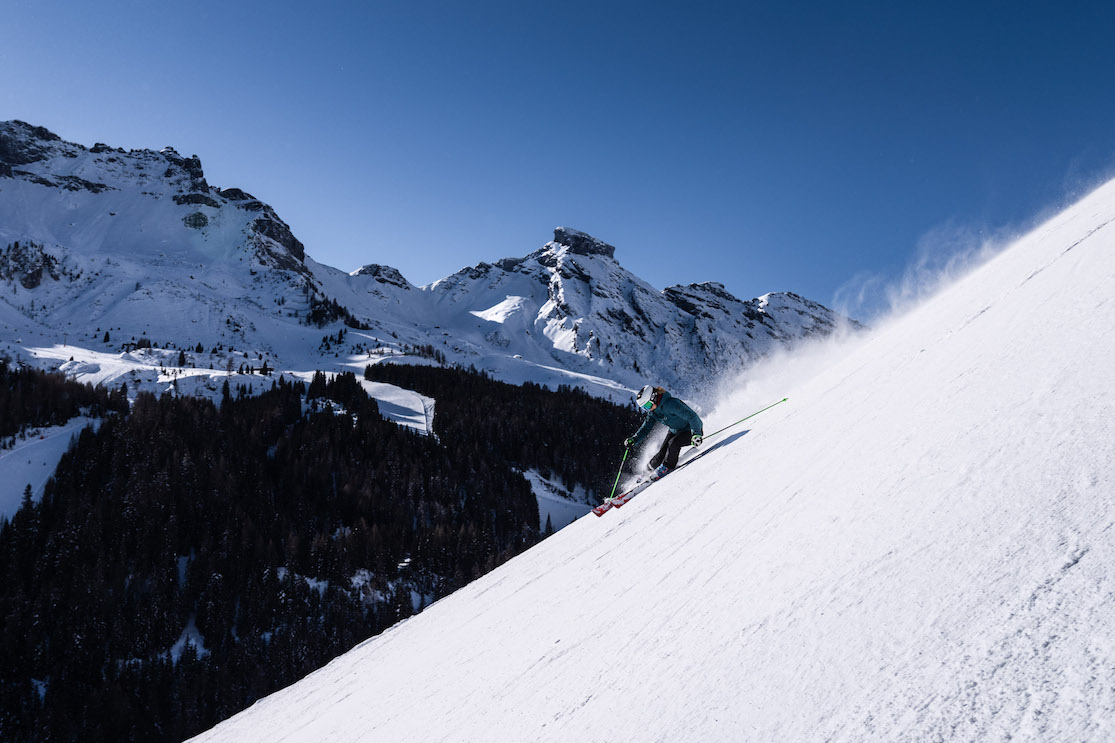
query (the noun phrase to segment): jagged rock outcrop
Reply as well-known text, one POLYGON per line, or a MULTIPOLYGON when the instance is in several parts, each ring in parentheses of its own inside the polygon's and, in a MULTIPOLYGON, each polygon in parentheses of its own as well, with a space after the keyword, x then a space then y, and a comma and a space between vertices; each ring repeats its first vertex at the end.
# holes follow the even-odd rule
POLYGON ((258 235, 268 238, 284 248, 286 252, 300 263, 304 261, 305 255, 304 246, 293 234, 288 225, 279 218, 269 206, 264 211, 264 216, 258 218, 252 222, 251 229, 258 235))
POLYGON ((189 194, 179 195, 177 194, 173 196, 173 200, 180 205, 184 205, 188 204, 209 206, 215 208, 220 208, 221 204, 214 198, 205 194, 197 193, 191 193, 189 194))
POLYGON ((209 220, 205 214, 200 212, 195 212, 185 216, 182 220, 184 225, 192 229, 201 229, 208 226, 209 220))
POLYGON ((406 290, 409 290, 414 288, 403 276, 398 270, 392 267, 378 264, 367 264, 356 271, 351 275, 358 276, 365 276, 373 278, 376 282, 393 286, 406 290))
POLYGON ((39 161, 51 156, 59 151, 59 146, 64 144, 59 136, 42 127, 33 126, 17 119, 0 125, 0 161, 10 166, 25 165, 39 161))
POLYGON ((570 252, 577 255, 601 255, 613 259, 615 252, 614 247, 586 233, 566 227, 559 227, 554 230, 554 243, 567 246, 570 252))
POLYGON ((178 154, 174 148, 168 147, 163 149, 161 153, 169 164, 164 176, 169 179, 175 178, 180 170, 189 180, 189 190, 205 193, 211 190, 205 178, 200 159, 196 156, 185 158, 178 154))
POLYGON ((26 289, 34 289, 40 286, 44 277, 48 276, 57 282, 61 278, 57 259, 45 251, 41 244, 13 242, 0 250, 0 281, 17 281, 26 289))
POLYGON ((231 201, 256 201, 255 197, 238 188, 228 188, 219 191, 220 196, 231 201))

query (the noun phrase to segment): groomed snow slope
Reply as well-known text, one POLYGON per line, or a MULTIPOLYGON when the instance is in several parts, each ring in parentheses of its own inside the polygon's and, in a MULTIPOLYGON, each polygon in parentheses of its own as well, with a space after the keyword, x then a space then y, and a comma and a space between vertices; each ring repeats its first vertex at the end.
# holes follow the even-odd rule
POLYGON ((787 394, 791 400, 752 420, 749 433, 710 441, 705 456, 601 519, 587 516, 503 567, 197 738, 204 741, 746 741, 975 740, 1092 741, 1115 740, 1115 307, 1115 186, 1112 181, 927 303, 882 329, 794 389, 748 388, 709 418, 710 431, 787 394))

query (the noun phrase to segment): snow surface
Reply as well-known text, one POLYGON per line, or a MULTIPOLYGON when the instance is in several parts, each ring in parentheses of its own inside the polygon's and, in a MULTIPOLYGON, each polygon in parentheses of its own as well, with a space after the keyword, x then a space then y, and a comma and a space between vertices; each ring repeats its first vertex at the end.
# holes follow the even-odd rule
POLYGON ((548 480, 538 470, 528 470, 522 473, 530 484, 538 502, 539 514, 539 530, 544 532, 548 518, 552 527, 555 531, 565 527, 590 511, 595 502, 591 506, 587 502, 589 497, 583 485, 576 487, 572 491, 559 481, 548 480))
POLYGON ((425 434, 431 433, 435 406, 434 399, 391 384, 361 380, 362 387, 369 396, 375 398, 382 416, 399 424, 413 428, 425 434))
POLYGON ((0 519, 9 518, 18 510, 27 485, 32 485, 32 499, 37 501, 42 497, 47 480, 53 475, 62 456, 69 448, 74 438, 87 426, 97 427, 99 420, 79 415, 62 425, 30 429, 25 440, 17 439, 13 448, 0 451, 0 519))
POLYGON ((768 741, 959 740, 1101 741, 1115 739, 1115 396, 1110 380, 1115 363, 1115 186, 1112 181, 952 286, 850 348, 824 350, 750 373, 707 419, 712 430, 787 395, 790 400, 748 422, 749 433, 710 440, 706 454, 601 519, 586 517, 488 575, 195 739, 201 741, 768 741))
POLYGON ((182 654, 188 645, 193 646, 199 658, 203 658, 210 653, 204 644, 204 638, 199 631, 196 625, 196 615, 191 615, 186 626, 173 646, 169 650, 170 656, 175 663, 179 662, 182 654))

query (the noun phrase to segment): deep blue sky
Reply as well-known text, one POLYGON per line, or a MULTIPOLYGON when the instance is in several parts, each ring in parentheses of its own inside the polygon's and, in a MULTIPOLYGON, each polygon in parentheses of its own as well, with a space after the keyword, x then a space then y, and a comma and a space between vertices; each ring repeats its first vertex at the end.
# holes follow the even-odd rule
POLYGON ((1115 4, 1076 2, 793 3, 513 2, 68 2, 0 0, 0 119, 24 119, 82 144, 175 149, 200 156, 210 184, 240 187, 271 203, 318 260, 350 271, 370 261, 395 265, 416 285, 431 282, 469 264, 528 253, 547 241, 558 224, 582 229, 615 245, 619 262, 657 287, 716 279, 742 298, 787 289, 830 304, 839 288, 865 274, 895 278, 930 234, 987 233, 1017 226, 1115 172, 1115 4))

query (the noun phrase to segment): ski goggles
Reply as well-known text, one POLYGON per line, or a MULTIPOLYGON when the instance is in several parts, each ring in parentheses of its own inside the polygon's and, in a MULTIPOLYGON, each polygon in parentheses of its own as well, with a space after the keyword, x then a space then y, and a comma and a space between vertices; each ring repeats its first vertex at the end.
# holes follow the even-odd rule
POLYGON ((644 402, 640 407, 645 410, 649 411, 653 410, 656 406, 655 399, 654 401, 653 397, 644 402))

